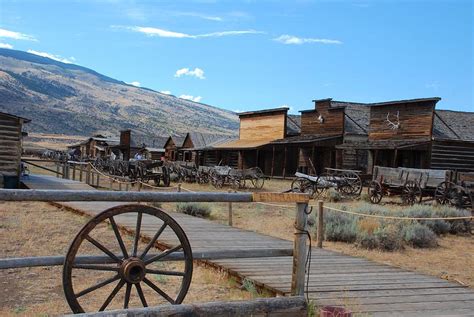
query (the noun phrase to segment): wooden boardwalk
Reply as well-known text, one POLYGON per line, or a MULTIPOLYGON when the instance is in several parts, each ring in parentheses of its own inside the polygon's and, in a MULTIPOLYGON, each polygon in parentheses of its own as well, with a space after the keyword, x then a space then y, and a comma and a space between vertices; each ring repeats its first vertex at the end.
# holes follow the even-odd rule
MULTIPOLYGON (((317 305, 345 305, 356 311, 378 316, 474 316, 474 291, 459 284, 390 266, 376 263, 363 258, 352 257, 328 250, 313 248, 309 281, 309 297, 315 300, 317 305)), ((242 250, 293 248, 292 242, 215 223, 207 220, 171 212, 172 217, 183 227, 190 241, 193 251, 242 250)), ((206 261, 211 265, 221 268, 242 279, 247 279, 278 294, 285 295, 290 293, 292 266, 292 257, 277 257, 271 258, 229 259, 206 261)), ((23 182, 30 189, 74 189, 93 190, 90 186, 69 180, 46 176, 32 175, 23 182)), ((122 203, 104 202, 64 202, 60 204, 92 216, 106 209, 122 203)), ((133 231, 135 224, 135 218, 118 217, 117 223, 133 231)), ((161 243, 173 245, 173 241, 169 241, 169 235, 165 234, 159 239, 161 243)), ((152 236, 155 232, 149 232, 145 226, 141 233, 152 236)))

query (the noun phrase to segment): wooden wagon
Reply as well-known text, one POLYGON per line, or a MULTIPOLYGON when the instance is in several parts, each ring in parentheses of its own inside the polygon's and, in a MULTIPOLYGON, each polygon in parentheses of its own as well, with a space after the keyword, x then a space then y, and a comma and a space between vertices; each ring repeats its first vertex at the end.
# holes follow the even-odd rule
POLYGON ((319 197, 322 193, 330 188, 334 188, 340 193, 352 196, 359 196, 362 190, 362 181, 360 175, 360 171, 353 170, 326 168, 326 172, 318 176, 312 176, 297 172, 295 173, 296 179, 292 182, 291 189, 292 192, 308 193, 313 199, 319 197))
POLYGON ((391 195, 400 195, 401 199, 404 204, 412 205, 416 203, 421 203, 425 197, 427 201, 437 199, 437 191, 445 184, 451 180, 453 171, 447 170, 421 169, 400 167, 396 168, 375 166, 372 180, 368 188, 368 194, 371 202, 377 204, 381 201, 384 196, 391 195))
POLYGON ((139 180, 144 182, 148 182, 152 180, 156 186, 159 186, 161 181, 166 188, 170 185, 170 172, 168 168, 164 164, 162 161, 146 160, 130 160, 128 163, 128 176, 133 180, 139 180))
POLYGON ((451 180, 444 181, 437 186, 435 193, 435 197, 436 201, 440 204, 449 204, 459 208, 470 209, 474 209, 474 173, 470 172, 456 172, 451 180))
POLYGON ((265 179, 264 175, 260 168, 256 167, 247 169, 234 169, 228 166, 215 166, 210 174, 211 182, 215 188, 220 188, 226 185, 230 185, 234 189, 239 189, 246 188, 246 183, 251 183, 255 189, 262 189, 264 185, 265 179))

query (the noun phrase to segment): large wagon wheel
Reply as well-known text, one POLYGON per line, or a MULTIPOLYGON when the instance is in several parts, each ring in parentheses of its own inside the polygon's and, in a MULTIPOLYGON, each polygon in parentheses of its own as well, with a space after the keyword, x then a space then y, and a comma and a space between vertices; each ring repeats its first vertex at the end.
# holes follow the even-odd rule
POLYGON ((257 167, 253 170, 255 171, 255 175, 252 176, 251 181, 255 189, 262 189, 264 185, 265 179, 264 173, 262 171, 259 167, 257 167))
POLYGON ((216 173, 212 175, 211 180, 211 184, 216 188, 222 188, 224 184, 224 177, 216 173))
POLYGON ((363 187, 362 185, 362 181, 360 177, 357 173, 349 172, 343 172, 340 177, 343 179, 343 185, 341 189, 344 193, 348 195, 359 196, 361 193, 363 187))
POLYGON ((371 203, 376 204, 380 203, 384 195, 383 187, 382 186, 380 182, 376 181, 372 181, 370 184, 370 186, 368 188, 368 193, 371 203))
POLYGON ((451 201, 451 205, 452 205, 458 208, 465 209, 469 209, 474 207, 471 195, 469 191, 465 188, 464 187, 459 185, 455 185, 453 189, 454 193, 453 196, 454 196, 452 200, 451 201))
POLYGON ((443 205, 449 204, 453 204, 453 199, 455 199, 456 195, 455 184, 452 182, 448 181, 444 181, 438 185, 435 191, 434 197, 437 203, 443 205))
POLYGON ((309 180, 305 178, 297 178, 292 182, 291 187, 292 192, 301 193, 305 193, 309 194, 310 198, 312 199, 314 198, 316 194, 315 190, 316 186, 309 180))
POLYGON ((409 205, 413 205, 416 203, 420 203, 422 198, 422 192, 420 187, 417 182, 416 182, 412 180, 408 180, 402 190, 401 197, 403 203, 409 205))
POLYGON ((183 230, 175 220, 162 210, 148 206, 140 205, 126 205, 111 208, 99 214, 90 220, 80 231, 69 248, 63 268, 63 288, 69 305, 74 313, 82 313, 86 310, 102 311, 112 305, 116 308, 117 304, 124 308, 131 306, 144 306, 166 303, 180 304, 186 296, 191 282, 193 265, 192 252, 189 242, 183 230), (119 219, 123 221, 131 220, 135 229, 134 239, 123 239, 116 223, 119 219), (100 261, 92 261, 77 263, 76 258, 85 251, 89 255, 91 250, 96 251, 101 255, 107 255, 109 259, 100 261), (166 238, 167 243, 173 246, 156 255, 153 249, 162 233, 166 238), (140 234, 142 223, 147 225, 146 229, 152 239, 145 242, 141 241, 140 234), (107 229, 109 224, 115 234, 116 240, 102 238, 101 233, 107 229), (169 282, 163 283, 163 279, 173 279, 173 283, 169 282), (169 255, 181 256, 177 259, 169 255), (166 284, 174 285, 171 289, 166 284), (103 278, 107 273, 108 279, 103 278), (132 292, 133 286, 137 291, 132 292))

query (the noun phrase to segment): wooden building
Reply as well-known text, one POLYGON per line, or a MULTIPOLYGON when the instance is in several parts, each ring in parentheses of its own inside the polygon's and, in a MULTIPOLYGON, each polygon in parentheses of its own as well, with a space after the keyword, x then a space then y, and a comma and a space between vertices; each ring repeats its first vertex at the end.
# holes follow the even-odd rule
POLYGON ((219 151, 215 150, 215 147, 228 142, 235 140, 235 137, 222 135, 214 135, 197 132, 188 132, 185 137, 182 146, 178 150, 178 160, 194 163, 197 166, 214 166, 219 164, 219 151))
POLYGON ((272 153, 272 149, 268 147, 273 141, 293 136, 299 134, 299 127, 295 118, 289 117, 287 113, 288 109, 287 107, 240 113, 239 116, 240 121, 239 138, 219 145, 215 146, 217 159, 222 165, 227 165, 243 169, 259 166, 266 173, 268 173, 268 166, 271 166, 272 156, 268 155, 272 153))
POLYGON ((79 155, 83 158, 89 158, 106 157, 110 155, 111 149, 113 147, 119 145, 119 140, 117 139, 108 138, 102 135, 95 135, 80 143, 68 147, 69 150, 79 150, 81 154, 79 155))
POLYGON ((145 153, 146 145, 141 138, 140 143, 136 140, 140 139, 140 138, 136 138, 132 136, 132 131, 128 129, 120 131, 120 139, 119 144, 109 148, 119 157, 123 156, 123 160, 128 160, 134 157, 136 153, 140 152, 144 154, 145 153))
POLYGON ((180 136, 169 136, 167 140, 164 145, 165 153, 165 159, 168 161, 174 161, 181 160, 178 154, 178 149, 182 148, 185 138, 186 137, 180 136))
POLYGON ((15 188, 19 187, 21 172, 22 137, 26 134, 23 130, 23 125, 31 120, 9 114, 0 112, 0 188, 15 188))

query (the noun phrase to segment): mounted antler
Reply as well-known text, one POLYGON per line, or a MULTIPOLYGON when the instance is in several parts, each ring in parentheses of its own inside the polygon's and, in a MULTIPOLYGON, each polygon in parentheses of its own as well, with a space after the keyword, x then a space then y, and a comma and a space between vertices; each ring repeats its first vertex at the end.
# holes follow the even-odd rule
POLYGON ((386 121, 390 129, 395 130, 399 129, 400 128, 399 111, 397 111, 396 119, 396 123, 392 122, 389 118, 390 117, 390 113, 388 111, 386 121))

